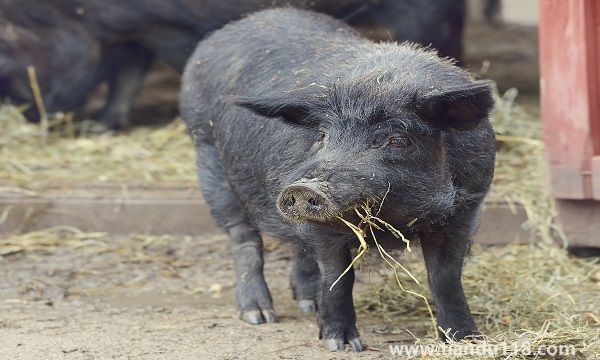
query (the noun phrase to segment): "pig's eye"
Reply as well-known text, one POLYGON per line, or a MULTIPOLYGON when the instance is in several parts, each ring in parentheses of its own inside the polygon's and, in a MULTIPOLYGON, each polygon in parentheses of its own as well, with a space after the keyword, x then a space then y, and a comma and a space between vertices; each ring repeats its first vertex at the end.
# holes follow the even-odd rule
POLYGON ((407 147, 411 144, 410 139, 406 137, 399 136, 389 137, 387 145, 390 146, 398 148, 402 148, 407 147))
POLYGON ((319 142, 323 142, 327 139, 328 135, 324 130, 319 130, 318 141, 319 142))

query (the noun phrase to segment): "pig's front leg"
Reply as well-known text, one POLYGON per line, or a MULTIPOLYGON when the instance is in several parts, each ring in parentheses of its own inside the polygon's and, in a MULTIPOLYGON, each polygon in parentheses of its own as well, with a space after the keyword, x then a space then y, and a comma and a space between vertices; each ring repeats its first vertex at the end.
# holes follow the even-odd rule
POLYGON ((431 292, 435 303, 438 326, 445 331, 450 330, 446 340, 461 340, 469 336, 477 336, 479 332, 470 312, 461 282, 461 278, 464 259, 468 253, 472 237, 478 222, 478 207, 461 212, 458 212, 450 219, 446 223, 445 227, 440 231, 421 235, 421 245, 428 274, 428 280, 431 292))
POLYGON ((351 255, 348 248, 334 246, 326 240, 317 250, 317 261, 321 275, 321 295, 318 307, 319 315, 320 338, 324 340, 326 347, 333 351, 343 350, 345 342, 351 344, 355 351, 363 351, 365 347, 359 337, 359 333, 356 326, 356 316, 354 308, 352 294, 354 279, 354 270, 350 269, 330 291, 331 286, 351 263, 351 255))
POLYGON ((254 324, 271 323, 277 321, 276 313, 273 308, 272 299, 263 274, 263 242, 257 230, 246 224, 241 223, 233 226, 227 229, 230 237, 232 254, 234 258, 234 263, 237 281, 236 291, 238 304, 240 309, 242 319, 249 323, 254 324))

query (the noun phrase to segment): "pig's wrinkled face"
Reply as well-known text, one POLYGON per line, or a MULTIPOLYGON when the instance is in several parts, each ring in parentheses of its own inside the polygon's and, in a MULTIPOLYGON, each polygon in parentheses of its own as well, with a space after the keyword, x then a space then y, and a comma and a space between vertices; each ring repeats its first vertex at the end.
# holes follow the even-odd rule
POLYGON ((369 204, 380 218, 395 224, 405 224, 417 219, 434 222, 449 214, 454 204, 456 192, 448 166, 445 141, 448 131, 470 130, 486 117, 493 103, 488 83, 474 82, 446 91, 438 91, 418 97, 410 96, 401 101, 381 101, 374 98, 368 99, 368 94, 333 93, 320 99, 318 104, 299 100, 285 101, 269 99, 239 99, 238 104, 265 116, 278 117, 289 123, 309 129, 311 148, 304 162, 290 173, 282 182, 283 188, 277 199, 277 208, 281 216, 291 222, 300 223, 310 222, 327 223, 337 222, 337 216, 354 219, 354 208, 369 204))
POLYGON ((408 223, 412 218, 448 212, 453 203, 454 191, 450 177, 447 171, 441 131, 430 128, 411 118, 413 114, 408 113, 394 115, 374 114, 368 119, 345 119, 332 114, 321 118, 315 132, 314 146, 308 160, 298 169, 290 174, 284 182, 288 184, 278 197, 278 210, 283 217, 294 222, 312 221, 329 222, 337 216, 345 216, 355 208, 367 204, 375 206, 382 201, 386 209, 393 207, 395 217, 405 218, 408 223))

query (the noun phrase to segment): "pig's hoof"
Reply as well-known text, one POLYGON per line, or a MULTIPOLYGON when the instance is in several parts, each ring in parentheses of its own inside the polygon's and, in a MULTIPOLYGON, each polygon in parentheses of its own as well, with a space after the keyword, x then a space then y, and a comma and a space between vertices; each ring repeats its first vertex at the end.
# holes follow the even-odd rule
POLYGON ((468 331, 464 331, 460 333, 458 333, 456 339, 458 340, 462 340, 474 342, 479 341, 485 340, 485 338, 483 334, 477 330, 470 330, 468 331))
POLYGON ((345 349, 344 341, 343 340, 332 338, 334 339, 325 339, 325 346, 331 351, 341 351, 345 349))
POLYGON ((302 312, 307 314, 309 313, 313 313, 317 311, 317 306, 315 301, 313 300, 309 300, 303 299, 305 300, 300 300, 298 301, 298 305, 300 309, 302 312))
POLYGON ((349 339, 349 342, 355 352, 360 352, 365 350, 365 346, 359 337, 354 337, 356 338, 349 339))
POLYGON ((353 350, 359 352, 365 350, 365 346, 360 339, 358 331, 354 324, 336 324, 334 323, 329 326, 321 326, 319 337, 323 339, 327 348, 332 351, 344 350, 344 344, 350 344, 353 350))
POLYGON ((128 116, 125 114, 104 114, 97 119, 97 122, 102 125, 107 129, 112 130, 120 130, 128 128, 131 126, 128 116))
POLYGON ((262 313, 263 317, 267 323, 273 323, 277 322, 277 316, 274 310, 268 309, 264 310, 262 310, 262 313))
MULTIPOLYGON (((343 340, 335 338, 331 338, 329 339, 325 339, 325 346, 331 351, 343 351, 345 348, 345 344, 343 340)), ((353 350, 357 352, 363 352, 366 348, 359 337, 354 337, 356 338, 348 339, 348 343, 351 345, 353 350)))
POLYGON ((241 312, 241 319, 253 325, 268 323, 272 323, 277 322, 277 317, 275 311, 271 309, 266 309, 261 311, 259 310, 249 310, 241 312))
POLYGON ((82 132, 90 134, 100 134, 108 132, 111 129, 102 123, 94 121, 89 121, 83 126, 81 126, 82 130, 82 132))
POLYGON ((460 341, 480 341, 486 339, 479 331, 475 329, 476 330, 462 330, 454 332, 450 331, 451 332, 445 333, 440 331, 440 337, 447 342, 460 341))

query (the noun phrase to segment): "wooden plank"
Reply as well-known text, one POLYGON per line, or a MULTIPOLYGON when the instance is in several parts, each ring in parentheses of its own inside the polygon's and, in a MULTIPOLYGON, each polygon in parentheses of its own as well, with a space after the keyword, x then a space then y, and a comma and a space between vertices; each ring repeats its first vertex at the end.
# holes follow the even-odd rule
POLYGON ((0 214, 6 213, 6 219, 0 226, 0 233, 24 232, 42 229, 58 225, 69 225, 85 231, 105 231, 115 234, 146 233, 151 234, 208 234, 220 232, 211 215, 209 208, 202 198, 198 190, 187 188, 125 188, 118 186, 107 186, 105 187, 45 190, 43 194, 0 193, 0 214))
MULTIPOLYGON (((85 231, 105 231, 115 234, 145 233, 152 234, 199 235, 217 233, 221 231, 212 218, 208 207, 198 190, 186 188, 145 188, 110 186, 92 188, 50 189, 41 194, 0 193, 0 214, 6 211, 6 219, 0 226, 0 234, 38 230, 57 225, 70 225, 85 231)), ((526 242, 533 239, 533 233, 521 227, 526 220, 525 211, 519 207, 512 209, 504 202, 491 200, 486 203, 482 212, 481 225, 477 235, 477 242, 491 244, 515 242, 526 242)))
POLYGON ((568 242, 570 246, 579 247, 600 247, 600 202, 591 200, 557 200, 557 206, 559 214, 559 221, 562 228, 568 238, 568 242))
POLYGON ((527 215, 524 208, 520 206, 510 206, 506 202, 499 200, 488 199, 485 203, 481 212, 480 225, 475 237, 477 243, 490 245, 516 243, 529 243, 536 240, 535 232, 524 228, 524 224, 527 220, 527 215))

